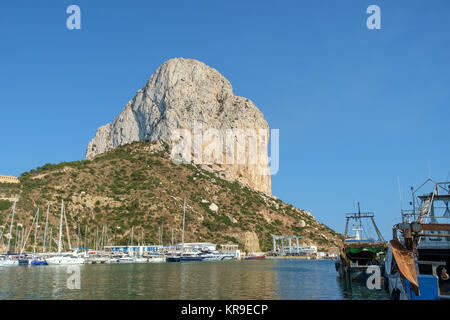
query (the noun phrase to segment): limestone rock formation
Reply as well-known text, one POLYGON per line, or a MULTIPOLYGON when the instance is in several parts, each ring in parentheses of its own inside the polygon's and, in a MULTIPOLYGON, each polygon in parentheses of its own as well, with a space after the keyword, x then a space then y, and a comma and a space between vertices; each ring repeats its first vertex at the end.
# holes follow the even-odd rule
MULTIPOLYGON (((269 131, 268 125, 262 113, 250 100, 233 95, 231 84, 216 70, 196 60, 179 58, 174 58, 162 64, 149 79, 146 85, 130 100, 121 113, 114 121, 99 128, 87 148, 86 159, 92 159, 97 155, 104 153, 119 146, 141 140, 166 142, 173 151, 174 143, 180 142, 172 137, 177 129, 188 129, 192 134, 191 142, 194 147, 199 145, 194 135, 200 132, 200 157, 192 158, 194 162, 199 159, 197 163, 208 166, 226 180, 237 181, 253 189, 271 194, 271 183, 268 166, 268 147, 269 131), (239 159, 240 146, 245 149, 245 155, 239 159), (230 146, 230 140, 235 143, 230 146), (258 136, 251 135, 256 132, 258 136)), ((195 155, 193 147, 190 155, 195 155)))

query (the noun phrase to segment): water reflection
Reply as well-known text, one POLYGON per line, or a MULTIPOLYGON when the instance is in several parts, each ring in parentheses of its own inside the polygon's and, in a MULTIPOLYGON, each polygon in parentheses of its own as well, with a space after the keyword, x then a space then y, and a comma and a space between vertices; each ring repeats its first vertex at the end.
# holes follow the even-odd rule
POLYGON ((337 280, 337 274, 331 261, 296 260, 231 261, 221 262, 142 264, 80 265, 81 283, 81 290, 67 290, 67 280, 70 275, 65 266, 37 266, 0 268, 0 299, 383 299, 387 297, 386 293, 382 290, 377 291, 354 287, 351 293, 345 291, 341 282, 337 280))

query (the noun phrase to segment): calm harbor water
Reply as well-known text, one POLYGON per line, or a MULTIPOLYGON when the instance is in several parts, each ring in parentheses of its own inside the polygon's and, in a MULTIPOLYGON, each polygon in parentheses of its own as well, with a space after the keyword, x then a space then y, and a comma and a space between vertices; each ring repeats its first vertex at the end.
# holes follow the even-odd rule
POLYGON ((347 299, 387 299, 388 297, 384 290, 370 290, 361 286, 354 286, 352 293, 347 293, 338 278, 332 261, 327 260, 275 259, 255 261, 198 262, 188 263, 86 265, 80 265, 81 289, 67 289, 67 281, 69 277, 67 266, 20 266, 0 268, 0 299, 330 299, 334 300, 347 299))

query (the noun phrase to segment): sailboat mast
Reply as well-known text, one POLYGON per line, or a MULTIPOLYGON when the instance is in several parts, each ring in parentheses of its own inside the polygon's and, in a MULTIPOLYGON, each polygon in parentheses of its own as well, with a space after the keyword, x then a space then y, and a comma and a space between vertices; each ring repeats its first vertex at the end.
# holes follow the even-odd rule
POLYGON ((98 226, 96 226, 96 231, 94 244, 95 250, 96 252, 98 249, 98 226))
POLYGON ((133 246, 133 234, 134 226, 132 226, 131 233, 131 246, 133 246))
POLYGON ((37 238, 38 225, 39 217, 39 206, 37 207, 36 218, 36 223, 34 236, 34 240, 33 253, 35 253, 36 252, 37 238))
POLYGON ((183 215, 183 219, 182 234, 182 246, 184 249, 184 237, 185 221, 185 217, 186 201, 186 197, 184 200, 183 215))
POLYGON ((49 245, 49 250, 51 253, 52 247, 52 228, 50 228, 50 232, 49 245))
POLYGON ((44 240, 43 253, 45 253, 46 249, 46 244, 48 228, 48 222, 49 206, 49 202, 48 205, 46 216, 45 231, 44 236, 44 240))
POLYGON ((86 253, 87 251, 87 237, 88 227, 86 224, 85 229, 84 242, 84 246, 86 253))
POLYGON ((62 236, 62 231, 63 217, 64 203, 62 199, 61 210, 61 212, 59 228, 59 232, 58 249, 58 254, 62 253, 61 252, 61 248, 62 242, 61 244, 62 236))
POLYGON ((15 247, 15 251, 19 251, 17 249, 18 241, 20 238, 20 236, 18 236, 19 231, 18 230, 18 224, 16 224, 16 232, 15 247))
POLYGON ((67 236, 68 242, 68 249, 71 251, 72 250, 70 238, 70 234, 68 224, 67 217, 64 209, 64 216, 66 227, 67 236))
POLYGON ((10 242, 12 237, 12 233, 14 217, 15 214, 16 204, 17 199, 15 197, 14 201, 12 214, 11 221, 10 229, 9 234, 7 250, 7 253, 9 253, 10 247, 10 242))

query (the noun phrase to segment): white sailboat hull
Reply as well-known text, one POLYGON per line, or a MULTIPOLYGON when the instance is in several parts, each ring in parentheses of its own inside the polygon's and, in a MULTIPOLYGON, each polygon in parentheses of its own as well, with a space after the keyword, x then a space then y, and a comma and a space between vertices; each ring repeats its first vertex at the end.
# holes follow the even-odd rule
POLYGON ((0 260, 0 267, 14 266, 18 265, 18 260, 16 259, 3 259, 5 260, 0 260))
POLYGON ((45 260, 46 261, 48 265, 77 265, 84 264, 84 259, 79 257, 70 257, 58 256, 54 256, 56 257, 52 257, 45 260))

